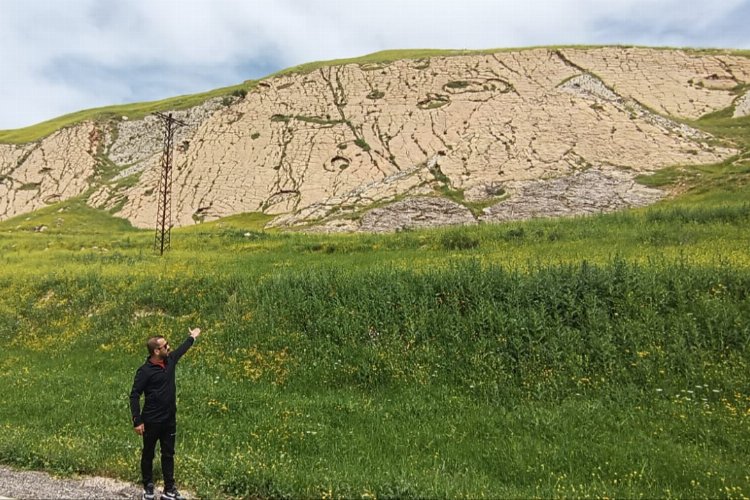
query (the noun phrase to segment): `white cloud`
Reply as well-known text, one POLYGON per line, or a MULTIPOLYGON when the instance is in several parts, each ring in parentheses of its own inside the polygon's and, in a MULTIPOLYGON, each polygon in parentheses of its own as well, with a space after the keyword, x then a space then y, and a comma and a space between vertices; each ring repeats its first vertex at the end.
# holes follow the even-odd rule
POLYGON ((368 2, 345 0, 68 0, 57 2, 42 0, 0 0, 0 129, 23 126, 88 107, 155 99, 234 84, 300 63, 361 55, 378 50, 401 48, 491 48, 567 44, 626 44, 750 48, 750 38, 745 27, 750 16, 750 3, 746 0, 530 0, 383 0, 368 2))

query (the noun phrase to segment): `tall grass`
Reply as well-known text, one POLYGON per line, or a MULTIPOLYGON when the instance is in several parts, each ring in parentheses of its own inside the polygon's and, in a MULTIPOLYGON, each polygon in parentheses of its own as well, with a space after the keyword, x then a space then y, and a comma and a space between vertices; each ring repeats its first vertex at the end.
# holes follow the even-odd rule
POLYGON ((745 422, 750 403, 747 379, 750 272, 722 265, 693 267, 689 262, 665 261, 642 265, 615 259, 604 264, 543 265, 530 269, 507 269, 470 259, 434 269, 346 268, 328 264, 261 274, 251 270, 233 275, 205 271, 187 275, 107 277, 93 271, 77 276, 61 273, 23 282, 5 276, 0 304, 0 381, 3 385, 0 419, 6 437, 0 445, 0 460, 20 466, 113 475, 136 481, 138 440, 130 429, 126 398, 133 371, 144 358, 143 342, 149 333, 162 333, 176 343, 192 323, 204 326, 205 334, 180 367, 180 430, 178 468, 183 484, 203 495, 320 496, 639 496, 713 496, 748 492, 745 452, 750 441, 745 422))
POLYGON ((337 385, 399 386, 405 378, 473 388, 487 397, 523 397, 564 398, 579 390, 581 378, 620 391, 625 385, 647 393, 653 386, 697 384, 705 374, 692 372, 692 367, 716 364, 727 356, 747 355, 749 337, 747 293, 750 275, 727 267, 695 268, 685 263, 674 262, 640 266, 617 260, 602 266, 588 264, 547 266, 527 272, 508 270, 471 261, 442 269, 414 273, 398 269, 347 272, 327 269, 275 276, 260 285, 256 321, 265 322, 268 333, 297 332, 311 355, 305 367, 316 358, 324 368, 317 379, 337 385), (340 359, 352 359, 355 352, 361 353, 352 365, 340 359), (342 366, 334 370, 337 359, 342 366))
POLYGON ((62 473, 103 474, 137 482, 140 441, 131 428, 126 399, 135 369, 145 358, 144 342, 150 334, 164 334, 175 346, 195 324, 205 332, 178 367, 179 425, 177 464, 179 484, 201 496, 274 497, 741 497, 750 495, 748 468, 750 389, 747 376, 750 359, 750 267, 747 187, 726 184, 720 164, 703 176, 711 189, 645 209, 598 216, 374 235, 310 235, 261 231, 265 216, 252 213, 172 232, 172 249, 162 258, 152 252, 154 236, 74 200, 0 223, 0 454, 0 462, 62 473))

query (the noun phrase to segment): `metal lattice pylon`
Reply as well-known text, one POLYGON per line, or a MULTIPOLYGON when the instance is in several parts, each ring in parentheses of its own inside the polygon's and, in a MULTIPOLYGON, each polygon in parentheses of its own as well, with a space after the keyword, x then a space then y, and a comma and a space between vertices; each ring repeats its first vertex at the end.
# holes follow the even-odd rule
POLYGON ((175 119, 172 114, 154 113, 160 118, 164 125, 164 146, 161 161, 161 170, 157 195, 157 212, 156 231, 154 245, 154 250, 159 251, 160 255, 170 248, 171 238, 171 225, 172 166, 174 133, 177 125, 186 125, 185 123, 175 119))

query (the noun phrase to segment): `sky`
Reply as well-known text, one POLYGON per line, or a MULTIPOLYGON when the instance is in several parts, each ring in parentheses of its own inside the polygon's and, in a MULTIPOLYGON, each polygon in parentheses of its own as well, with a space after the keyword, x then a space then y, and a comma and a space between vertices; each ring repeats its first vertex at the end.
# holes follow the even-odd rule
POLYGON ((307 62, 360 56, 381 50, 417 48, 456 49, 480 49, 559 45, 631 45, 750 49, 750 0, 271 0, 0 0, 0 130, 24 127, 76 111, 102 106, 154 100, 211 90, 263 77, 282 69, 307 62))

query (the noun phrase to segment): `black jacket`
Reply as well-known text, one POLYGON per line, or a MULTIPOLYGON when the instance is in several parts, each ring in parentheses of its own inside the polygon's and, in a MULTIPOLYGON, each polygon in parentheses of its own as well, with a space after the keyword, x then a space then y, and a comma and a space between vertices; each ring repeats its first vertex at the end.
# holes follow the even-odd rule
POLYGON ((194 338, 189 336, 179 347, 170 353, 165 361, 165 368, 151 363, 148 357, 142 366, 137 370, 130 395, 130 406, 134 427, 144 423, 162 423, 172 421, 176 418, 176 394, 175 371, 176 365, 179 360, 194 343, 194 338), (140 395, 145 392, 145 402, 142 413, 140 407, 140 395))

